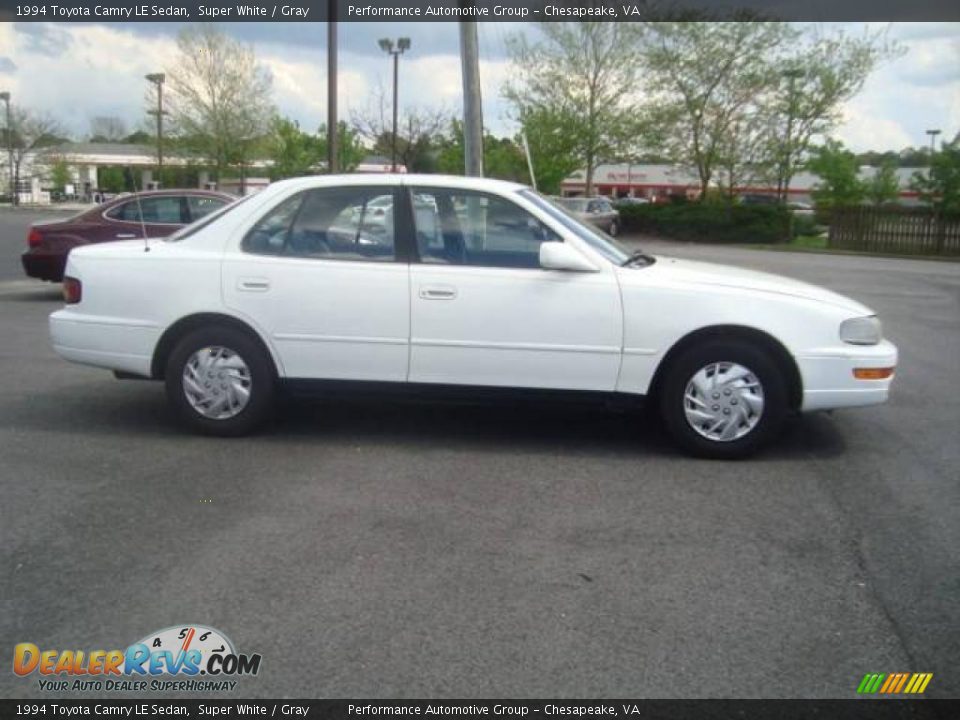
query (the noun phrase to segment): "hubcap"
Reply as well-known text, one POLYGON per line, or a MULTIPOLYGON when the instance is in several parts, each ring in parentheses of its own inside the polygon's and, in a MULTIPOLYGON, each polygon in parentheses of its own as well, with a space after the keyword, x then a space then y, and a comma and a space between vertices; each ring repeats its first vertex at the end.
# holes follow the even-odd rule
POLYGON ((687 421, 698 434, 712 441, 727 442, 742 438, 755 428, 762 416, 764 404, 763 388, 755 374, 744 366, 729 362, 716 362, 705 366, 692 376, 686 387, 684 395, 684 409, 687 421))
POLYGON ((199 349, 191 355, 184 366, 182 384, 185 395, 192 408, 205 417, 219 420, 228 419, 240 413, 247 405, 250 397, 251 377, 248 366, 238 354, 226 347, 212 346, 199 349))

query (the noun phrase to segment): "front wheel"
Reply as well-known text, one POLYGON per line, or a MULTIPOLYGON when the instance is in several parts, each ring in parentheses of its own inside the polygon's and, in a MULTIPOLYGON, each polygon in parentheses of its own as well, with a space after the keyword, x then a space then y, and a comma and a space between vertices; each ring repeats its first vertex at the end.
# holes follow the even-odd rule
POLYGON ((660 410, 667 429, 680 446, 690 453, 703 457, 730 459, 744 457, 753 453, 778 434, 788 409, 786 382, 775 361, 763 350, 745 341, 709 341, 686 350, 668 368, 660 398, 660 410))
POLYGON ((616 221, 611 223, 608 233, 611 237, 616 237, 619 230, 618 225, 616 221))
POLYGON ((272 366, 261 347, 245 333, 229 327, 207 327, 189 333, 176 344, 166 364, 165 381, 168 400, 180 420, 192 430, 206 434, 225 436, 236 436, 248 433, 263 423, 270 414, 275 394, 272 366))

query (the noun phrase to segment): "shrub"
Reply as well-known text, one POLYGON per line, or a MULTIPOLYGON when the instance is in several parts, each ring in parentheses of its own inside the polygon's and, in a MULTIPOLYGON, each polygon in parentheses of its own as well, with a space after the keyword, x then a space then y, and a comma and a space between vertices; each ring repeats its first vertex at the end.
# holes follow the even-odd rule
POLYGON ((712 243, 769 243, 784 242, 789 239, 790 225, 790 211, 785 207, 777 205, 740 205, 705 203, 680 203, 660 205, 629 205, 621 208, 621 224, 625 230, 664 236, 675 239, 712 243))

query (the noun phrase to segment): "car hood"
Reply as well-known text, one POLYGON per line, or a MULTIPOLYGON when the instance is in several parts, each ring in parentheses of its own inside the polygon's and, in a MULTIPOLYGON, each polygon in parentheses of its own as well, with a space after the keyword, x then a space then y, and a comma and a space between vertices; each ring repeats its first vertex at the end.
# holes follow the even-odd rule
POLYGON ((855 300, 818 286, 778 275, 751 270, 733 266, 682 259, 657 255, 655 264, 643 270, 652 271, 672 282, 702 286, 722 287, 802 298, 841 307, 858 314, 867 315, 873 314, 872 310, 855 300))

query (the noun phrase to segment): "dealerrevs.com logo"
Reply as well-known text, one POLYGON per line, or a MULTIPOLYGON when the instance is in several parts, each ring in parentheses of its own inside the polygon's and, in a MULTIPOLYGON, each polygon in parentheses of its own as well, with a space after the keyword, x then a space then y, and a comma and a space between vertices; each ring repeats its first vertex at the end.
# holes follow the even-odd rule
POLYGON ((171 627, 150 634, 123 650, 75 650, 41 649, 38 645, 27 642, 17 644, 14 649, 13 672, 20 677, 38 675, 39 689, 45 691, 204 691, 233 691, 238 683, 235 677, 258 675, 262 655, 237 653, 232 642, 220 631, 203 625, 192 624, 171 627))

